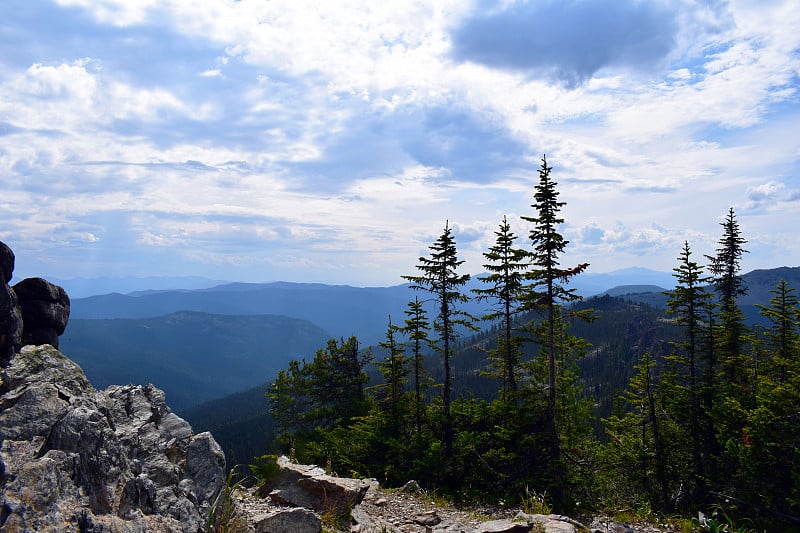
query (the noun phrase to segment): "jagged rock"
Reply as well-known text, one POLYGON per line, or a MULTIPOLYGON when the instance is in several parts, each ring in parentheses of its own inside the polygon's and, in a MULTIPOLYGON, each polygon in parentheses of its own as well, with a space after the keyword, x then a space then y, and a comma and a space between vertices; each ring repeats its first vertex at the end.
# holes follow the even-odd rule
POLYGON ((3 280, 0 284, 0 367, 5 366, 11 357, 19 348, 21 344, 23 325, 16 294, 3 280))
POLYGON ((370 486, 369 481, 334 477, 326 474, 323 469, 314 466, 293 464, 286 456, 282 456, 277 459, 280 471, 277 477, 265 486, 270 498, 278 503, 311 509, 321 513, 332 512, 338 513, 349 512, 353 507, 361 502, 370 486))
POLYGON ((261 515, 253 518, 255 533, 318 533, 322 531, 322 522, 319 516, 307 509, 299 508, 286 508, 277 511, 268 515, 261 515))
POLYGON ((8 284, 12 278, 15 264, 15 256, 11 248, 1 241, 0 242, 0 280, 5 283, 8 284))
POLYGON ((92 387, 79 367, 51 346, 25 346, 0 374, 0 482, 3 490, 0 517, 0 531, 41 531, 48 532, 81 531, 126 533, 167 532, 195 533, 203 530, 210 506, 223 484, 225 469, 224 454, 208 432, 194 435, 189 425, 170 411, 166 405, 163 392, 152 386, 114 386, 99 392, 92 387))
POLYGON ((70 300, 64 289, 41 278, 26 278, 13 286, 21 312, 23 325, 22 340, 22 345, 30 345, 49 344, 57 348, 59 343, 58 337, 63 334, 68 322, 70 311, 70 300))

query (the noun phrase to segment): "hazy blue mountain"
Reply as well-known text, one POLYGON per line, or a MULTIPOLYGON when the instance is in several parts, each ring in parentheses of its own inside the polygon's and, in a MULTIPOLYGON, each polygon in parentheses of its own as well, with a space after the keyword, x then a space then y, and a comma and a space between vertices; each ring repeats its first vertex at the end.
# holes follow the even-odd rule
POLYGON ((65 333, 60 340, 60 350, 79 364, 95 387, 103 388, 111 384, 141 384, 152 383, 166 392, 168 404, 176 410, 236 392, 273 379, 278 370, 286 367, 291 359, 311 356, 331 338, 329 333, 308 321, 273 315, 227 316, 183 311, 160 317, 137 319, 105 319, 99 320, 71 319, 65 333))
POLYGON ((585 297, 603 293, 614 287, 633 285, 646 285, 669 288, 674 287, 675 281, 671 272, 663 272, 637 267, 628 268, 605 273, 593 273, 590 266, 588 271, 571 279, 571 286, 575 288, 577 293, 585 297))
POLYGON ((118 293, 125 294, 137 291, 166 290, 191 290, 207 288, 225 283, 225 281, 208 279, 203 277, 190 276, 174 277, 126 277, 76 278, 68 279, 46 278, 53 283, 62 286, 72 299, 112 293, 118 293))
MULTIPOLYGON (((373 344, 382 340, 390 314, 395 324, 402 324, 407 303, 417 296, 424 300, 429 295, 411 290, 407 284, 387 287, 357 287, 338 285, 275 282, 266 284, 250 283, 231 283, 194 290, 149 290, 126 294, 112 293, 72 299, 72 318, 137 318, 154 317, 182 310, 232 315, 267 314, 278 314, 307 320, 316 324, 336 337, 358 336, 365 344, 373 344)), ((615 285, 662 281, 667 274, 637 268, 602 274, 588 274, 576 277, 574 285, 579 293, 586 295, 599 293, 615 285)), ((485 314, 490 303, 471 301, 462 308, 476 316, 485 314)), ((466 289, 484 285, 474 275, 466 289)))
MULTIPOLYGON (((797 295, 800 290, 800 267, 782 267, 773 269, 755 270, 741 276, 746 286, 746 293, 738 298, 738 302, 749 324, 759 324, 766 325, 767 321, 760 314, 760 310, 756 305, 769 305, 769 300, 775 295, 771 293, 781 280, 786 280, 790 288, 794 288, 797 295)), ((666 308, 668 297, 663 293, 666 289, 657 286, 639 285, 621 285, 605 291, 600 295, 607 295, 621 298, 630 301, 647 304, 660 309, 666 308)))
POLYGON ((666 309, 668 298, 665 294, 666 289, 653 285, 624 285, 611 288, 596 296, 608 296, 621 298, 627 301, 646 304, 657 309, 666 309))

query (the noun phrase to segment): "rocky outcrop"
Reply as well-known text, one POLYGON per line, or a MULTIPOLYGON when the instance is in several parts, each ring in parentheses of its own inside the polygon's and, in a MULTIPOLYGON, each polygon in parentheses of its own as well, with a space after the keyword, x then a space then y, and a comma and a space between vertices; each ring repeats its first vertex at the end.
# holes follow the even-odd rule
POLYGON ((14 252, 4 243, 0 241, 0 367, 4 366, 21 345, 22 325, 22 320, 17 298, 15 293, 7 284, 12 278, 15 262, 14 252))
POLYGON ((5 366, 16 351, 18 351, 21 345, 22 329, 22 319, 16 296, 13 290, 4 282, 0 282, 0 367, 5 366))
POLYGON ((14 355, 0 374, 0 485, 3 489, 0 510, 0 531, 87 532, 101 533, 168 532, 195 533, 204 530, 210 507, 222 487, 225 471, 225 455, 209 433, 194 434, 189 424, 171 412, 166 405, 163 392, 152 386, 113 386, 103 391, 95 390, 77 365, 52 347, 30 345, 14 355))
POLYGON ((61 287, 51 283, 42 278, 35 277, 25 279, 13 286, 13 290, 17 297, 22 318, 23 328, 21 341, 22 345, 31 345, 50 344, 58 349, 59 343, 59 336, 64 333, 70 315, 70 300, 65 290, 61 287))
POLYGON ((70 300, 64 289, 41 278, 26 278, 12 287, 7 284, 12 280, 15 263, 15 254, 5 243, 0 242, 0 367, 5 366, 11 357, 21 346, 47 344, 59 348, 59 336, 63 334, 68 322, 70 311, 70 300))

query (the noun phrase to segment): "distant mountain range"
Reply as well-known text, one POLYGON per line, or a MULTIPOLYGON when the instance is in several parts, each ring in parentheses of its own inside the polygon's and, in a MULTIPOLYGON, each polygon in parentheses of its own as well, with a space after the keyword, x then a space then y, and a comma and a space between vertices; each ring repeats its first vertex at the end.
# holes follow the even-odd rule
MULTIPOLYGON (((182 310, 231 315, 270 314, 289 316, 309 320, 337 337, 358 336, 363 342, 372 344, 382 339, 390 315, 395 324, 403 324, 407 304, 417 296, 425 300, 426 295, 411 290, 407 284, 387 287, 358 287, 335 285, 276 282, 272 283, 229 283, 196 289, 158 290, 140 290, 126 294, 116 293, 98 294, 83 298, 72 297, 71 317, 84 319, 133 318, 155 317, 182 310)), ((634 268, 603 274, 587 274, 576 277, 573 285, 579 294, 586 296, 599 293, 613 286, 649 283, 653 285, 671 286, 671 274, 644 269, 634 268)), ((489 303, 473 301, 464 306, 464 310, 480 317, 488 310, 489 303)), ((467 290, 484 285, 474 275, 468 284, 467 290)), ((101 286, 107 286, 105 280, 101 286)))
MULTIPOLYGON (((265 285, 272 282, 258 283, 239 283, 196 276, 167 276, 133 277, 74 278, 68 279, 48 278, 48 280, 63 287, 73 299, 113 293, 126 294, 155 291, 190 290, 204 289, 222 286, 240 285, 244 286, 265 285)), ((588 296, 600 293, 612 286, 628 284, 652 284, 669 288, 673 282, 672 274, 638 267, 634 267, 605 273, 586 272, 574 281, 578 293, 584 296, 588 296)))

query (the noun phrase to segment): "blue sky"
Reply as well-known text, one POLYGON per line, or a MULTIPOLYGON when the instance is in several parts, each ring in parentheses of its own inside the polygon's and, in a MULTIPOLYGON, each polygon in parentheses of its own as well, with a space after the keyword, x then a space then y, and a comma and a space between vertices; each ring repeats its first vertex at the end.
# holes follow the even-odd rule
POLYGON ((17 254, 15 277, 192 276, 245 281, 279 280, 374 285, 400 284, 449 221, 467 272, 481 272, 484 253, 505 214, 524 245, 528 230, 519 217, 529 215, 540 159, 546 153, 565 205, 562 232, 570 242, 564 263, 589 262, 594 273, 638 266, 669 272, 687 239, 699 263, 716 248, 724 215, 734 207, 750 252, 742 261, 743 270, 800 265, 800 4, 794 0, 711 1, 669 0, 394 1, 210 0, 3 0, 0 13, 0 236, 17 254))

